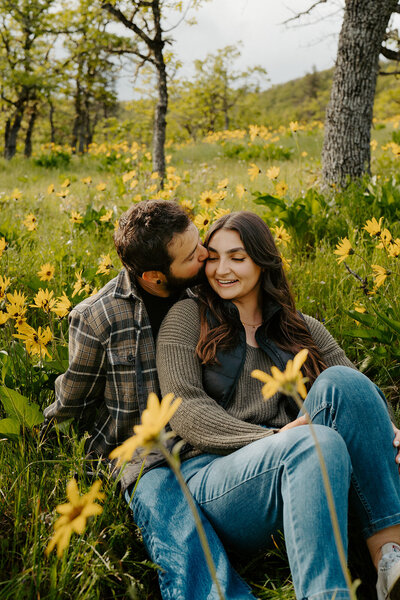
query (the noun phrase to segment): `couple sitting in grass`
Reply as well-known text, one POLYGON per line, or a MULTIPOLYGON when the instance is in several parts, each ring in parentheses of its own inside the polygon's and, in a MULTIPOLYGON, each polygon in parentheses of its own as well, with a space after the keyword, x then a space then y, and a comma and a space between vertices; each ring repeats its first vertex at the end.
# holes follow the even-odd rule
POLYGON ((296 310, 280 257, 269 229, 259 216, 245 211, 224 215, 213 224, 202 246, 198 232, 185 213, 175 202, 154 200, 136 204, 121 219, 114 241, 124 269, 95 295, 80 303, 70 314, 70 351, 68 371, 56 380, 56 401, 44 411, 47 422, 75 417, 90 434, 87 443, 87 457, 107 456, 132 435, 133 426, 139 423, 150 392, 172 393, 183 399, 170 421, 171 430, 185 442, 181 450, 181 472, 198 506, 217 574, 219 589, 211 578, 189 506, 174 476, 157 450, 149 453, 137 484, 143 459, 139 448, 122 470, 121 485, 151 559, 160 567, 158 571, 162 598, 171 600, 242 599, 255 597, 231 565, 228 553, 232 550, 244 556, 269 548, 276 532, 283 531, 296 598, 340 599, 351 598, 349 579, 337 549, 318 451, 322 452, 331 487, 338 529, 346 553, 349 507, 358 519, 361 545, 364 538, 377 572, 377 599, 400 598, 400 501, 399 456, 400 431, 392 424, 383 393, 355 368, 321 322, 296 310), (300 350, 303 362, 298 387, 305 399, 301 412, 292 397, 270 387, 269 400, 263 400, 260 379, 271 382, 267 375, 282 371, 300 350))

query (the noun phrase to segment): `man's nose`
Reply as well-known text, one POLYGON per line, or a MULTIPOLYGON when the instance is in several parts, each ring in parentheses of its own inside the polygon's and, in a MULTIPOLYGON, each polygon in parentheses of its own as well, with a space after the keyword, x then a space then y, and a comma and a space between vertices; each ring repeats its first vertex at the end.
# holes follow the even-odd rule
POLYGON ((208 257, 208 251, 204 246, 200 246, 199 255, 198 260, 202 262, 206 260, 208 257))

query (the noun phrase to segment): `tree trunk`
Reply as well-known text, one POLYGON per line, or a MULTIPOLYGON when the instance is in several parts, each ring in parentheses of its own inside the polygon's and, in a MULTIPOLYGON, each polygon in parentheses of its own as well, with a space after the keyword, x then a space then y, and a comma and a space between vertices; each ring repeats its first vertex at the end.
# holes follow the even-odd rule
POLYGON ((50 135, 51 143, 55 144, 55 133, 54 114, 55 110, 52 102, 49 98, 49 118, 50 130, 51 134, 50 135))
POLYGON ((340 37, 330 100, 326 113, 324 142, 322 156, 324 182, 343 185, 351 178, 359 177, 370 170, 370 134, 373 112, 373 107, 381 44, 391 15, 397 5, 397 0, 346 0, 344 16, 340 37))
POLYGON ((24 112, 24 103, 17 107, 14 113, 12 121, 10 119, 7 123, 5 131, 5 140, 4 157, 9 160, 15 155, 16 151, 18 133, 19 133, 24 112))
POLYGON ((29 117, 28 126, 25 138, 25 142, 24 155, 26 158, 30 158, 32 154, 32 136, 37 116, 38 116, 38 102, 35 102, 32 107, 30 116, 29 117))
POLYGON ((159 3, 158 1, 153 4, 153 14, 155 30, 155 35, 153 43, 153 52, 157 75, 158 101, 155 110, 153 133, 153 170, 159 173, 160 185, 162 188, 165 175, 165 150, 166 128, 166 117, 168 106, 168 100, 167 77, 163 53, 164 42, 162 38, 161 18, 159 3))

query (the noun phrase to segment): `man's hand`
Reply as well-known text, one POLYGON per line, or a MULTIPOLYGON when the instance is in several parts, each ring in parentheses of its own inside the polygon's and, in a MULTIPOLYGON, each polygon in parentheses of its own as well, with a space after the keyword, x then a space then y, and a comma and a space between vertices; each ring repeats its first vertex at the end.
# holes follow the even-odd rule
POLYGON ((397 449, 396 462, 399 466, 399 473, 400 471, 400 430, 395 426, 393 422, 392 423, 394 434, 393 444, 396 448, 397 449))
MULTIPOLYGON (((309 422, 306 415, 299 417, 293 421, 284 426, 284 427, 280 429, 278 433, 301 425, 305 425, 309 422)), ((400 440, 400 430, 397 430, 399 434, 399 442, 400 440)))

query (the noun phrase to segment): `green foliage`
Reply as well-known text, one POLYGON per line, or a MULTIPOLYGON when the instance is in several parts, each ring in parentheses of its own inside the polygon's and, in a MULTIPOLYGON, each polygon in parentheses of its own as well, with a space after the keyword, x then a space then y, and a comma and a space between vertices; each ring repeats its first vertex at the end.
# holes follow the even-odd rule
POLYGON ((48 153, 44 153, 40 154, 37 158, 34 158, 34 163, 35 165, 49 169, 50 168, 65 168, 69 165, 71 158, 71 153, 61 150, 53 150, 48 153))
POLYGON ((285 148, 272 143, 264 146, 257 144, 242 144, 226 143, 223 147, 223 153, 230 158, 235 158, 246 161, 250 161, 260 159, 267 161, 272 160, 290 160, 294 151, 292 148, 285 148))

